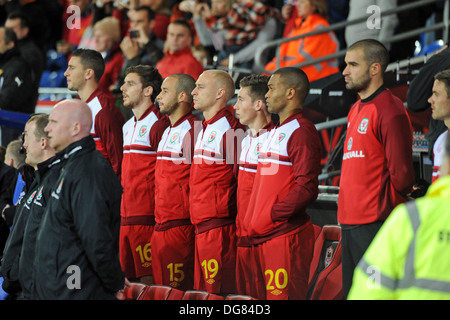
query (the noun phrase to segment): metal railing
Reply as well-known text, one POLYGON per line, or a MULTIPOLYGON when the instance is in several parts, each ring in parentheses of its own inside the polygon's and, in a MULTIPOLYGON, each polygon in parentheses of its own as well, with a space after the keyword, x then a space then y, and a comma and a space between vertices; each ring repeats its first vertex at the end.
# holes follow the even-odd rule
MULTIPOLYGON (((265 70, 265 64, 263 61, 263 53, 270 48, 277 47, 276 53, 277 69, 279 68, 280 58, 280 45, 292 41, 311 36, 341 29, 351 25, 367 21, 371 14, 368 14, 360 18, 333 24, 328 27, 318 30, 289 38, 283 38, 271 41, 268 42, 257 49, 255 55, 255 67, 262 72, 265 72, 270 75, 273 71, 265 70)), ((444 0, 445 2, 443 16, 443 22, 437 23, 433 25, 419 28, 395 35, 386 40, 384 44, 390 44, 414 37, 414 36, 441 29, 443 30, 443 41, 447 43, 449 35, 449 0, 444 0)), ((381 16, 385 16, 395 14, 401 12, 416 9, 431 4, 442 1, 443 0, 420 0, 400 6, 399 7, 381 12, 381 16)), ((346 50, 340 50, 338 52, 298 64, 293 65, 300 68, 310 65, 333 59, 337 59, 345 56, 346 50)))

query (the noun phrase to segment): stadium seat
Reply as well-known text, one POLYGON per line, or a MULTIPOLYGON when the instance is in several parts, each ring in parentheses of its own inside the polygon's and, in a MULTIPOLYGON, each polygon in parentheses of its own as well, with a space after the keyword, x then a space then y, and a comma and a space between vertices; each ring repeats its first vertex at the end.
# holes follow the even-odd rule
POLYGON ((224 297, 223 297, 219 295, 209 293, 205 291, 197 290, 187 290, 184 294, 182 300, 224 300, 224 297))
POLYGON ((250 296, 244 295, 234 294, 230 294, 226 296, 225 300, 258 300, 250 296))
POLYGON ((307 298, 310 300, 339 300, 343 299, 342 282, 342 266, 341 261, 342 257, 341 236, 341 228, 336 225, 324 225, 316 238, 312 262, 311 264, 309 281, 307 298))
POLYGON ((150 285, 145 287, 138 300, 181 300, 184 294, 184 291, 167 286, 163 285, 150 285))
POLYGON ((147 286, 146 284, 140 283, 131 283, 130 286, 126 286, 124 289, 123 294, 123 299, 126 300, 138 300, 143 291, 147 286))

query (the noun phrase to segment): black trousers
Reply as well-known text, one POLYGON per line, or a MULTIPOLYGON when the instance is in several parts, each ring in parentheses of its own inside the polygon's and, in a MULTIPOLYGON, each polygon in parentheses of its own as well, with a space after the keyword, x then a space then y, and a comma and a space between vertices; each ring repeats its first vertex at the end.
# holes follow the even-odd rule
POLYGON ((363 256, 366 250, 381 227, 384 221, 379 221, 370 224, 358 225, 341 225, 342 259, 342 276, 344 297, 346 298, 350 290, 352 283, 354 270, 360 260, 363 256))

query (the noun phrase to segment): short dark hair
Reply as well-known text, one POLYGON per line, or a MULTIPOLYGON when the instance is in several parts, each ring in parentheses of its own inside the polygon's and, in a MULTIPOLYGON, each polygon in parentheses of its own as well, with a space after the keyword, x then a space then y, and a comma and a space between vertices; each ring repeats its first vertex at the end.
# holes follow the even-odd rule
POLYGON ((450 69, 446 70, 444 70, 437 73, 434 77, 434 79, 444 83, 445 87, 446 87, 447 97, 448 98, 450 98, 450 69))
POLYGON ((293 67, 284 67, 274 71, 273 75, 277 74, 280 75, 280 81, 284 84, 286 88, 294 88, 298 97, 299 101, 303 104, 309 92, 310 88, 310 83, 308 78, 305 72, 299 68, 293 67))
POLYGON ((7 17, 7 19, 11 20, 20 19, 20 23, 22 29, 23 28, 29 27, 29 20, 28 16, 24 13, 20 11, 12 11, 7 17))
POLYGON ((191 26, 186 20, 182 19, 177 19, 172 22, 169 24, 175 25, 184 26, 189 32, 192 38, 193 35, 193 32, 191 28, 191 26))
POLYGON ((141 5, 142 6, 138 6, 133 10, 136 11, 146 11, 147 13, 147 17, 148 21, 156 20, 155 19, 156 16, 155 13, 151 8, 147 6, 141 5))
POLYGON ((390 60, 389 53, 385 46, 379 41, 374 39, 365 39, 356 42, 349 47, 348 51, 356 49, 362 49, 364 52, 364 58, 369 67, 371 65, 374 63, 379 63, 381 67, 383 73, 385 72, 390 60))
POLYGON ((150 86, 153 88, 153 92, 151 96, 152 103, 156 98, 161 91, 161 86, 163 79, 161 75, 158 70, 154 67, 150 65, 137 65, 135 66, 131 66, 126 69, 125 76, 131 73, 135 73, 139 75, 143 88, 150 86))
POLYGON ((269 79, 269 77, 265 75, 250 75, 241 79, 239 85, 240 83, 240 88, 247 87, 249 88, 249 96, 251 97, 252 101, 260 100, 265 101, 265 96, 268 90, 268 86, 267 86, 269 79))
POLYGON ((166 79, 170 77, 176 78, 177 79, 176 92, 177 95, 182 92, 185 92, 188 98, 188 102, 191 103, 192 101, 192 97, 191 92, 194 90, 195 86, 195 79, 191 76, 187 74, 180 73, 176 73, 176 74, 169 75, 166 79))
POLYGON ((88 69, 92 69, 95 75, 95 79, 98 84, 103 74, 105 69, 105 65, 104 60, 102 56, 98 51, 90 49, 80 48, 72 52, 71 55, 73 57, 79 57, 83 66, 88 69))

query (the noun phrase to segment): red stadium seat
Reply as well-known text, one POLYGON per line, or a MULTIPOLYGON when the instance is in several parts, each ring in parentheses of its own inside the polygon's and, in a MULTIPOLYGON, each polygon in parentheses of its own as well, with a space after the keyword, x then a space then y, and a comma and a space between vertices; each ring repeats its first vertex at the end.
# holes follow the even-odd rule
POLYGON ((143 291, 140 296, 138 300, 181 300, 184 294, 184 291, 167 286, 163 285, 148 285, 143 291))
POLYGON ((228 295, 227 295, 225 300, 258 300, 250 296, 244 295, 234 294, 230 294, 228 295))
POLYGON ((147 286, 146 284, 140 283, 131 283, 130 286, 126 286, 123 291, 123 299, 126 300, 138 300, 143 291, 147 286))
POLYGON ((205 291, 195 290, 187 290, 184 294, 182 300, 224 300, 224 297, 223 297, 219 295, 209 293, 205 291))
POLYGON ((313 257, 311 264, 309 281, 308 286, 308 294, 307 296, 309 300, 339 300, 343 299, 342 282, 342 266, 341 262, 342 258, 341 235, 341 228, 336 225, 325 225, 320 231, 317 236, 315 242, 313 257))

